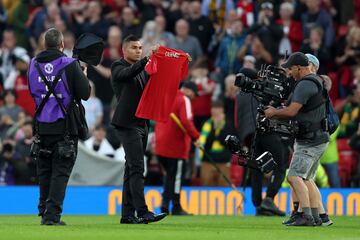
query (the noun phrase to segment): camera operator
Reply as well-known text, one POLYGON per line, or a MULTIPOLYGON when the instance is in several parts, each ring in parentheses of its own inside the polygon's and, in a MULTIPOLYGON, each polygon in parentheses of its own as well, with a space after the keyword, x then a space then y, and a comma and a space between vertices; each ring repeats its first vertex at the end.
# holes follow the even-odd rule
POLYGON ((37 160, 37 171, 40 189, 40 196, 38 208, 39 214, 42 218, 41 225, 67 225, 60 220, 65 196, 66 187, 77 156, 77 144, 80 131, 80 128, 75 119, 75 113, 76 106, 72 103, 75 101, 88 99, 90 95, 90 88, 88 80, 82 71, 79 62, 72 58, 69 58, 62 52, 64 48, 64 39, 62 33, 58 30, 54 28, 50 28, 45 33, 45 50, 36 55, 31 61, 28 73, 29 88, 37 107, 35 114, 34 129, 35 137, 30 154, 37 160))
POLYGON ((328 144, 329 138, 326 125, 326 111, 325 100, 323 94, 323 87, 319 88, 316 83, 305 79, 313 78, 320 82, 322 87, 322 80, 316 75, 312 73, 309 67, 309 61, 305 54, 298 52, 294 52, 282 66, 288 70, 288 74, 297 81, 289 98, 288 106, 280 109, 269 106, 265 111, 266 118, 291 119, 295 119, 298 123, 298 131, 295 137, 294 151, 288 175, 288 180, 298 200, 303 213, 296 216, 296 220, 286 225, 291 226, 308 226, 321 225, 318 208, 319 204, 319 199, 315 196, 309 196, 309 191, 307 186, 311 186, 308 181, 314 179, 320 159, 328 144))
MULTIPOLYGON (((266 132, 264 133, 259 131, 254 142, 255 150, 254 154, 255 158, 261 155, 263 152, 268 151, 273 155, 274 159, 278 166, 273 172, 266 193, 266 197, 262 200, 262 185, 264 174, 257 170, 251 170, 252 201, 256 209, 256 215, 263 215, 270 216, 274 215, 285 216, 285 213, 276 207, 273 200, 279 190, 284 179, 287 166, 288 153, 287 148, 282 141, 282 137, 279 133, 273 132, 266 132)), ((245 93, 240 91, 236 99, 237 103, 236 114, 236 120, 239 138, 241 142, 247 142, 250 146, 255 135, 256 127, 256 117, 258 110, 257 111, 259 104, 258 99, 249 93, 245 93)), ((257 73, 251 69, 244 68, 239 71, 241 73, 253 80, 257 78, 257 73)))

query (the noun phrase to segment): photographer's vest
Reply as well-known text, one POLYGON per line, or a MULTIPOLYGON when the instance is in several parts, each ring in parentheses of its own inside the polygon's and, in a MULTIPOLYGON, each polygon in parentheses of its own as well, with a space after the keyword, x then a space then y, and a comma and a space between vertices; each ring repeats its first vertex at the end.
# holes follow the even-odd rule
MULTIPOLYGON (((31 61, 29 69, 29 86, 30 92, 33 97, 35 101, 36 107, 38 108, 42 100, 46 95, 48 91, 47 87, 41 78, 39 73, 35 66, 36 59, 34 57, 31 61)), ((52 94, 45 104, 41 112, 37 113, 36 119, 38 122, 47 123, 51 123, 55 122, 60 119, 64 119, 65 117, 58 103, 52 94)), ((53 82, 57 73, 63 69, 68 65, 76 60, 74 59, 63 56, 56 59, 50 62, 42 63, 38 62, 39 67, 43 74, 49 82, 53 82)), ((55 92, 65 107, 68 108, 71 101, 71 96, 69 92, 68 84, 66 76, 65 71, 63 71, 60 79, 56 85, 55 92)))
MULTIPOLYGON (((300 136, 308 133, 313 132, 320 130, 325 130, 326 126, 325 127, 326 121, 326 111, 325 107, 326 99, 324 95, 324 91, 326 91, 322 83, 322 79, 318 76, 314 74, 311 74, 296 82, 293 89, 295 89, 298 84, 303 81, 311 81, 317 86, 318 92, 314 95, 308 99, 307 103, 303 105, 298 114, 294 119, 298 121, 299 133, 300 136), (318 108, 324 108, 323 116, 315 122, 305 121, 307 120, 296 118, 301 114, 306 114, 311 111, 312 111, 318 108)), ((290 97, 292 99, 292 93, 290 97)))

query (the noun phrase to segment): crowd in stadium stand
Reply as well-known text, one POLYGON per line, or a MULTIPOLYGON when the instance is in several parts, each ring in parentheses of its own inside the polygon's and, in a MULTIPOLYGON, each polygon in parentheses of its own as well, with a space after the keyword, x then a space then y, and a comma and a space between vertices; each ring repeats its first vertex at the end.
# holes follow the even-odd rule
MULTIPOLYGON (((360 166, 358 156, 360 145, 360 0, 275 0, 271 1, 253 0, 207 0, 199 1, 177 0, 106 0, 100 1, 84 0, 1 0, 0 5, 0 90, 1 94, 0 109, 0 185, 36 184, 36 165, 29 156, 33 133, 32 127, 35 105, 30 95, 27 82, 27 70, 30 60, 44 48, 43 32, 51 26, 63 31, 65 47, 64 53, 70 57, 77 37, 86 32, 91 32, 103 38, 106 44, 101 63, 97 66, 89 66, 87 76, 91 80, 92 92, 90 99, 84 103, 86 110, 86 118, 90 131, 89 139, 85 143, 86 147, 117 160, 124 157, 123 149, 114 129, 109 125, 115 104, 110 78, 110 65, 122 56, 122 39, 131 34, 141 38, 144 56, 156 43, 188 52, 192 58, 189 68, 188 80, 196 82, 200 93, 192 102, 195 125, 201 133, 205 146, 208 135, 208 119, 226 122, 219 130, 236 134, 239 129, 235 113, 238 88, 234 86, 235 75, 243 66, 259 70, 262 64, 277 65, 284 60, 284 56, 299 51, 315 55, 320 61, 319 74, 327 74, 332 81, 331 98, 340 117, 341 125, 331 138, 330 153, 322 158, 321 163, 325 170, 320 173, 318 184, 323 187, 360 187, 360 166)), ((226 185, 216 174, 198 151, 193 150, 188 162, 187 185, 226 185)), ((147 158, 148 172, 145 182, 150 185, 160 185, 162 180, 162 171, 151 151, 155 135, 150 133, 147 158)), ((222 170, 228 173, 235 184, 240 185, 244 169, 231 163, 231 154, 224 148, 218 163, 222 170)))

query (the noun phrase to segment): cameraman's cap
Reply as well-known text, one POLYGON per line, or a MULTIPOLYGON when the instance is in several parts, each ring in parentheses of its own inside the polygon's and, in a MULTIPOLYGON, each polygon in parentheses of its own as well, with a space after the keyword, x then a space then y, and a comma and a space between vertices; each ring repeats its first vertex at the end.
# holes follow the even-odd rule
POLYGON ((271 2, 267 1, 261 4, 261 9, 268 9, 273 10, 273 4, 271 2))
POLYGON ((309 65, 309 61, 307 57, 304 53, 298 52, 294 52, 296 53, 291 54, 285 63, 281 65, 284 68, 289 68, 293 66, 304 66, 304 67, 309 65))
POLYGON ((313 64, 315 66, 316 70, 318 70, 320 65, 319 61, 317 57, 311 54, 307 53, 308 54, 305 54, 308 59, 309 63, 313 64))
POLYGON ((190 81, 186 81, 182 82, 181 88, 187 88, 191 90, 195 93, 196 96, 198 96, 198 88, 196 84, 194 82, 190 81))

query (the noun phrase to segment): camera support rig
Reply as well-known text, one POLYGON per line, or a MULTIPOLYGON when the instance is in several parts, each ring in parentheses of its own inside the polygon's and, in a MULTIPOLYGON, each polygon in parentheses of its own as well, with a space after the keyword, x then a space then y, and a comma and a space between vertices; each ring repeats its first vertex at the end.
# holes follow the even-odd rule
POLYGON ((286 77, 285 71, 278 67, 271 65, 262 65, 260 70, 256 75, 252 69, 242 69, 236 76, 235 85, 241 88, 241 91, 252 94, 259 102, 258 112, 256 118, 256 127, 251 146, 250 152, 243 151, 240 146, 240 141, 234 136, 227 136, 225 141, 227 146, 233 154, 238 157, 237 164, 248 168, 260 170, 261 172, 268 173, 272 171, 277 165, 271 153, 267 151, 262 154, 255 159, 255 149, 258 133, 276 132, 283 134, 292 135, 296 130, 296 125, 294 122, 269 119, 265 118, 264 111, 267 106, 272 104, 279 105, 288 98, 292 88, 291 83, 286 77), (248 75, 245 73, 251 73, 248 75))
POLYGON ((241 149, 240 144, 240 143, 237 137, 232 135, 228 135, 225 140, 225 142, 231 153, 237 157, 234 161, 238 165, 248 168, 260 171, 266 174, 271 172, 277 165, 275 161, 274 162, 273 157, 271 153, 267 151, 262 154, 253 161, 254 155, 254 145, 253 143, 251 149, 252 147, 251 153, 248 152, 241 149))

